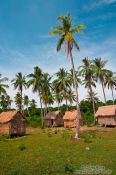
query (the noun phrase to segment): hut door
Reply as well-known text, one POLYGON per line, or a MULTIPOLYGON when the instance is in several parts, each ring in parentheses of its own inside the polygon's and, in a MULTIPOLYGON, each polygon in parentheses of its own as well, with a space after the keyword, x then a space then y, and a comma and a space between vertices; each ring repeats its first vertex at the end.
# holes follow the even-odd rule
POLYGON ((17 123, 13 122, 12 123, 12 127, 11 125, 12 129, 11 134, 13 135, 17 135, 18 131, 18 127, 17 123))

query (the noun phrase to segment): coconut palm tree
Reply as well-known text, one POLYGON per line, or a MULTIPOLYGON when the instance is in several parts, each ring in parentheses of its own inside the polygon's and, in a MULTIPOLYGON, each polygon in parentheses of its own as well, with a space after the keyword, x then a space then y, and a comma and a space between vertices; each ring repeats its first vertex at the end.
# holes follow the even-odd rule
MULTIPOLYGON (((80 83, 81 85, 81 82, 80 75, 78 71, 75 71, 76 81, 77 92, 78 94, 78 89, 80 83)), ((73 88, 74 88, 73 74, 73 69, 71 69, 69 74, 69 78, 73 88)), ((78 102, 79 100, 79 94, 78 96, 78 102)))
POLYGON ((22 98, 20 93, 19 92, 15 95, 14 99, 15 97, 15 102, 17 109, 21 111, 22 109, 22 98))
POLYGON ((54 100, 55 99, 58 105, 58 110, 60 110, 62 101, 63 101, 63 93, 61 92, 57 92, 57 90, 54 96, 54 100))
POLYGON ((67 97, 68 99, 67 94, 70 89, 71 91, 71 82, 69 78, 68 73, 64 68, 60 68, 58 72, 56 73, 57 79, 54 81, 58 82, 56 83, 58 91, 63 94, 63 99, 65 100, 67 109, 68 110, 67 104, 68 100, 67 97))
MULTIPOLYGON (((99 101, 99 97, 96 95, 98 94, 93 91, 92 94, 94 101, 94 105, 95 104, 99 101)), ((91 94, 89 90, 86 98, 87 102, 88 101, 91 103, 93 103, 92 99, 91 98, 91 94)))
POLYGON ((103 60, 100 58, 95 58, 95 60, 93 60, 95 73, 96 75, 96 80, 98 81, 99 80, 102 86, 102 87, 104 98, 105 104, 106 102, 105 87, 105 81, 106 75, 108 70, 104 68, 106 67, 105 66, 107 62, 108 61, 103 60))
POLYGON ((61 103, 63 100, 63 94, 61 90, 60 90, 58 85, 58 81, 56 78, 52 83, 53 90, 54 94, 54 100, 57 102, 58 106, 58 111, 60 109, 61 103))
POLYGON ((54 95, 50 92, 49 96, 48 97, 48 109, 50 112, 50 106, 54 104, 54 95))
MULTIPOLYGON (((75 71, 76 79, 76 85, 78 88, 79 84, 81 84, 81 82, 80 73, 77 71, 75 71)), ((73 74, 73 69, 70 69, 69 76, 69 78, 74 89, 74 87, 73 74)))
POLYGON ((113 72, 109 70, 109 72, 108 70, 105 78, 105 86, 107 86, 109 90, 110 89, 111 89, 113 102, 114 105, 114 92, 113 91, 116 86, 116 78, 113 73, 113 72))
POLYGON ((73 103, 75 100, 76 102, 76 97, 73 91, 71 90, 69 90, 68 93, 67 97, 69 102, 70 102, 71 107, 73 103))
POLYGON ((47 73, 43 73, 42 87, 41 94, 41 96, 40 94, 43 104, 44 102, 45 108, 44 117, 46 115, 49 109, 48 110, 49 107, 48 106, 50 102, 49 103, 50 99, 49 97, 51 96, 51 92, 52 86, 51 81, 52 77, 47 73))
POLYGON ((16 74, 16 79, 15 77, 12 81, 11 79, 12 84, 14 87, 14 89, 18 89, 21 97, 21 104, 20 109, 22 112, 22 108, 23 94, 23 88, 26 88, 27 86, 26 80, 26 76, 25 75, 23 76, 21 72, 20 72, 16 74))
POLYGON ((58 26, 53 27, 53 30, 49 33, 52 35, 58 35, 59 37, 59 41, 58 39, 56 50, 59 51, 60 51, 62 44, 66 45, 65 46, 65 49, 67 56, 70 56, 73 72, 73 77, 75 89, 76 97, 77 114, 77 118, 76 133, 75 138, 78 139, 80 138, 79 133, 80 123, 79 119, 78 114, 80 115, 80 113, 78 97, 76 82, 75 69, 73 57, 72 52, 73 47, 75 46, 76 49, 79 50, 79 47, 75 39, 74 38, 74 34, 78 33, 84 29, 85 27, 85 26, 81 24, 82 25, 77 25, 76 27, 72 28, 72 19, 70 18, 70 14, 66 15, 68 16, 60 16, 57 18, 60 23, 60 25, 58 26))
POLYGON ((40 104, 41 108, 41 116, 42 128, 43 126, 43 121, 44 123, 43 119, 43 115, 42 102, 41 96, 42 88, 43 74, 41 68, 40 68, 36 66, 35 68, 34 66, 34 72, 30 74, 27 76, 29 79, 27 83, 29 87, 32 86, 32 89, 34 93, 38 93, 39 97, 40 104))
POLYGON ((9 80, 8 79, 7 77, 3 77, 3 79, 1 73, 0 75, 0 95, 4 94, 2 95, 6 94, 6 88, 10 87, 9 86, 3 83, 9 80))
POLYGON ((87 89, 88 87, 88 92, 90 95, 93 108, 94 118, 94 123, 95 121, 95 105, 94 100, 93 91, 92 87, 96 87, 95 82, 95 76, 93 66, 92 61, 87 58, 84 58, 82 61, 83 65, 81 66, 80 67, 80 73, 83 78, 84 78, 83 83, 84 84, 87 89))

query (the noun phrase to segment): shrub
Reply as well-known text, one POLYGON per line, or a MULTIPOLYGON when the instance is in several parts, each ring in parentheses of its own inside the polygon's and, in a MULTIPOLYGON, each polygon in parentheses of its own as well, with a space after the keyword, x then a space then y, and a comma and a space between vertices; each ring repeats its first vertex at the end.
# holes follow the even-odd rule
POLYGON ((70 172, 71 174, 74 173, 75 169, 71 164, 66 164, 65 167, 65 172, 69 174, 70 172))
POLYGON ((88 132, 84 133, 86 132, 81 133, 81 137, 84 138, 84 142, 87 143, 92 143, 92 139, 96 137, 96 135, 94 131, 90 131, 92 132, 88 132))
POLYGON ((22 151, 26 149, 27 148, 25 144, 20 144, 18 148, 19 148, 20 151, 22 151))

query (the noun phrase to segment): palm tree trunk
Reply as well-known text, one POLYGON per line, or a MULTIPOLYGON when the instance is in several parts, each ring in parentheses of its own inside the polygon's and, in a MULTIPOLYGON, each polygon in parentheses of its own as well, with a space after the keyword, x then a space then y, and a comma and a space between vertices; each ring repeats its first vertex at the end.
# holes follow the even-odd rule
POLYGON ((58 103, 58 112, 59 110, 59 101, 58 103))
POLYGON ((47 115, 47 103, 45 103, 45 115, 47 115))
POLYGON ((79 133, 80 129, 80 119, 81 115, 79 105, 78 95, 77 86, 76 80, 75 69, 73 58, 71 50, 70 52, 71 64, 72 64, 73 74, 74 85, 76 97, 76 104, 77 112, 76 125, 76 130, 75 139, 80 139, 80 131, 79 133))
MULTIPOLYGON (((79 98, 78 87, 77 90, 78 102, 79 104, 79 98)), ((76 86, 77 88, 77 85, 76 86)))
POLYGON ((46 114, 46 112, 45 103, 44 105, 44 118, 46 114))
POLYGON ((22 88, 22 86, 20 91, 21 93, 21 101, 20 108, 21 112, 23 112, 22 109, 22 99, 23 101, 22 96, 22 90, 23 92, 22 88))
POLYGON ((66 109, 68 112, 68 109, 67 98, 66 99, 66 109))
POLYGON ((106 103, 106 98, 104 86, 103 81, 102 82, 102 88, 104 97, 105 105, 106 103))
POLYGON ((43 113, 42 102, 40 94, 40 89, 39 92, 39 97, 41 110, 41 116, 42 128, 44 127, 44 120, 43 113))
POLYGON ((90 91, 92 103, 94 116, 94 126, 95 124, 95 103, 93 95, 92 87, 90 85, 90 91))
POLYGON ((61 110, 61 102, 59 102, 59 110, 61 110))
POLYGON ((113 88, 111 88, 112 94, 113 104, 114 106, 114 97, 113 88))

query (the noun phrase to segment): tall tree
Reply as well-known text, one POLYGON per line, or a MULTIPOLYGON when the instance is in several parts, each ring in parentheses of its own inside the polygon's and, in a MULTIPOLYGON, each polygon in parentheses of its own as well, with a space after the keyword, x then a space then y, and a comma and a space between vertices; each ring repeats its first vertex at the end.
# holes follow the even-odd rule
POLYGON ((106 76, 108 70, 104 68, 106 67, 105 66, 107 62, 108 61, 103 60, 100 58, 95 58, 94 62, 93 60, 94 64, 94 68, 96 76, 97 82, 99 80, 102 86, 102 87, 104 98, 105 104, 106 102, 105 87, 105 83, 104 85, 106 76))
POLYGON ((65 100, 67 109, 68 111, 67 101, 68 103, 68 96, 67 98, 68 92, 71 88, 71 82, 69 78, 68 73, 64 68, 60 68, 58 72, 56 73, 57 79, 53 80, 56 81, 56 87, 59 92, 63 94, 63 100, 65 100))
POLYGON ((76 126, 76 133, 75 138, 78 139, 80 138, 79 134, 80 122, 79 117, 78 117, 80 114, 79 104, 78 97, 76 81, 75 68, 72 52, 73 47, 74 45, 76 49, 79 50, 79 47, 75 39, 74 40, 74 35, 75 33, 79 33, 81 31, 85 28, 85 26, 81 24, 76 26, 77 27, 72 28, 72 19, 70 18, 70 14, 66 15, 68 16, 59 16, 58 19, 59 23, 60 21, 60 26, 56 26, 52 28, 54 29, 49 33, 53 35, 58 35, 59 37, 59 39, 57 43, 57 51, 60 51, 62 45, 64 42, 65 48, 65 49, 67 56, 70 56, 73 72, 73 77, 75 89, 76 97, 77 114, 76 123, 77 123, 76 126))
MULTIPOLYGON (((93 90, 92 93, 92 94, 94 101, 95 106, 98 101, 99 103, 99 97, 97 96, 97 92, 96 94, 93 90)), ((88 100, 90 103, 94 103, 93 102, 91 98, 91 94, 89 90, 86 98, 87 102, 88 100)))
POLYGON ((69 90, 67 96, 69 102, 72 107, 73 102, 77 100, 76 99, 74 92, 71 90, 69 90))
POLYGON ((41 95, 42 89, 43 75, 41 68, 40 68, 36 66, 35 68, 34 66, 34 72, 32 73, 27 76, 29 79, 28 83, 27 81, 29 87, 32 86, 32 89, 34 93, 38 93, 39 97, 40 104, 41 108, 41 116, 42 128, 44 124, 43 115, 42 102, 41 95))
POLYGON ((60 110, 61 103, 63 100, 63 94, 61 90, 58 85, 58 81, 56 78, 52 83, 53 90, 54 94, 54 98, 58 105, 58 110, 60 110))
POLYGON ((87 89, 88 87, 88 91, 90 92, 88 92, 90 95, 93 109, 94 117, 94 124, 95 122, 95 99, 94 101, 93 91, 92 87, 96 87, 95 82, 95 75, 93 67, 92 61, 87 58, 84 58, 82 61, 83 65, 81 66, 80 67, 80 73, 83 78, 84 78, 83 83, 84 84, 87 89))
POLYGON ((52 77, 47 73, 43 73, 42 87, 41 96, 42 102, 43 102, 45 106, 44 117, 46 115, 49 109, 48 105, 50 104, 51 98, 50 100, 51 96, 51 92, 52 86, 51 81, 52 77))
POLYGON ((114 103, 114 99, 115 101, 114 96, 114 90, 116 87, 116 78, 113 73, 113 72, 109 70, 109 72, 108 70, 105 78, 105 86, 107 86, 109 90, 110 89, 111 89, 112 95, 113 105, 114 103))
POLYGON ((14 99, 15 97, 15 104, 17 108, 17 109, 21 111, 22 109, 22 98, 20 93, 19 92, 15 95, 14 99))
POLYGON ((18 89, 21 97, 21 104, 20 109, 22 112, 22 108, 23 96, 23 88, 26 88, 27 86, 26 80, 26 76, 25 75, 23 76, 21 72, 20 72, 16 74, 16 78, 15 78, 12 80, 11 81, 14 87, 14 89, 18 89))

